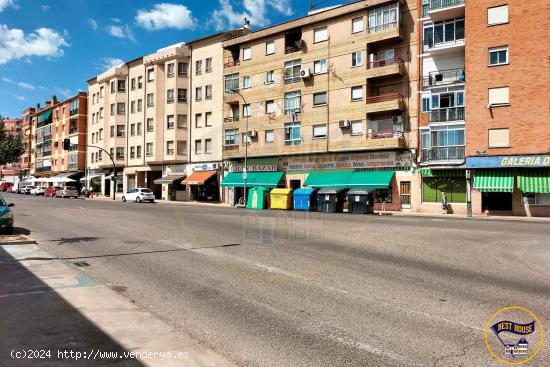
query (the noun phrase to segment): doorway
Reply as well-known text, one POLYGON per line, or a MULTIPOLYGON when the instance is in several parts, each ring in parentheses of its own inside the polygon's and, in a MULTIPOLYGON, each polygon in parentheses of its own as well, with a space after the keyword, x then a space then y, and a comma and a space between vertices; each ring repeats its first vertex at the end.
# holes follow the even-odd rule
POLYGON ((299 189, 301 186, 301 180, 290 180, 289 185, 290 183, 290 188, 293 189, 299 189))
POLYGON ((497 211, 506 212, 512 212, 512 193, 504 192, 485 192, 482 196, 482 207, 483 211, 493 212, 497 211))
POLYGON ((409 181, 404 181, 400 183, 400 196, 401 208, 404 209, 410 209, 411 207, 411 182, 409 181))

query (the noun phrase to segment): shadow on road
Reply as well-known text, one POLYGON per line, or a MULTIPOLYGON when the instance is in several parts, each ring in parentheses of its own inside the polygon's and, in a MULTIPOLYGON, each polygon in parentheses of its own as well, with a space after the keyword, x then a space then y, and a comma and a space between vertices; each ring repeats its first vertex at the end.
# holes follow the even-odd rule
POLYGON ((29 229, 20 227, 14 227, 14 234, 25 235, 30 235, 31 233, 31 231, 29 229))
POLYGON ((81 243, 91 242, 96 241, 102 237, 73 237, 71 238, 61 238, 58 240, 52 240, 52 242, 58 242, 58 245, 70 244, 81 243))

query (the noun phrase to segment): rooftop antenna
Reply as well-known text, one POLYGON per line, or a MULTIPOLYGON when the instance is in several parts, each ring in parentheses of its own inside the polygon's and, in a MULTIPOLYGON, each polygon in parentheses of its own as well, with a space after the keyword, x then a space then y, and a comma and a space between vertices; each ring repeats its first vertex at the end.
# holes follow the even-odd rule
POLYGON ((310 2, 309 11, 313 11, 316 7, 328 1, 329 0, 325 0, 317 1, 317 2, 314 0, 310 0, 310 2))

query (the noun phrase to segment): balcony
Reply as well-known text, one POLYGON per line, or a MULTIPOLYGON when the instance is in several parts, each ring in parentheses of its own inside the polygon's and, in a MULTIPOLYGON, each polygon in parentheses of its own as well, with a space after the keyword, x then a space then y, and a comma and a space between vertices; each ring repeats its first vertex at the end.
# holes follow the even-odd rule
POLYGON ((465 83, 465 76, 464 69, 449 69, 451 70, 446 70, 430 72, 429 75, 423 78, 423 88, 428 88, 436 86, 441 86, 455 84, 460 84, 465 83))
POLYGON ((285 47, 285 54, 293 53, 296 52, 300 51, 304 48, 300 45, 302 44, 297 44, 299 45, 292 45, 285 47))
POLYGON ((241 65, 240 64, 240 60, 229 60, 224 63, 224 68, 229 68, 233 67, 241 65))
POLYGON ((465 146, 449 146, 447 147, 435 147, 424 149, 422 149, 422 156, 421 158, 422 162, 460 161, 464 160, 465 156, 465 146))
POLYGON ((237 122, 241 119, 240 118, 239 116, 231 116, 229 117, 224 117, 224 122, 227 123, 233 122, 237 122))
POLYGON ((423 6, 423 15, 430 17, 432 21, 436 22, 441 20, 455 18, 459 17, 464 16, 465 12, 465 0, 431 0, 429 4, 423 6))
POLYGON ((403 38, 402 29, 400 26, 399 22, 395 21, 381 25, 368 28, 367 43, 375 43, 390 40, 401 39, 403 38))
POLYGON ((367 65, 367 79, 373 79, 391 76, 403 75, 403 69, 404 61, 398 57, 388 59, 368 62, 367 65))
POLYGON ((44 167, 36 167, 35 170, 36 172, 41 173, 46 172, 50 172, 51 170, 51 166, 46 166, 44 167))
POLYGON ((429 123, 445 123, 457 121, 464 121, 465 115, 465 107, 452 107, 448 108, 429 111, 429 123))
POLYGON ((399 93, 392 93, 390 94, 367 97, 366 100, 366 113, 371 113, 393 111, 403 110, 405 106, 403 98, 399 93))
POLYGON ((76 128, 70 128, 69 131, 69 135, 77 134, 78 133, 78 129, 76 128))
POLYGON ((465 42, 464 33, 460 34, 446 34, 445 40, 439 40, 435 41, 430 39, 424 40, 424 51, 429 53, 431 55, 437 55, 449 53, 453 53, 464 52, 465 42))

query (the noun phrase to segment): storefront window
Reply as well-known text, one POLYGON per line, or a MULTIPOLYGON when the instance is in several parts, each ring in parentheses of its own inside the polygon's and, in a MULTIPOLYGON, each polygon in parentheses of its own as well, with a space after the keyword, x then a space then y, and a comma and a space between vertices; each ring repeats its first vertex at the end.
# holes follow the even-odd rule
POLYGON ((392 203, 392 186, 390 185, 389 184, 388 189, 383 189, 375 190, 373 194, 374 202, 379 203, 384 203, 382 202, 388 203, 392 203))
POLYGON ((523 193, 522 198, 522 205, 533 205, 550 206, 550 194, 542 193, 523 193))
POLYGON ((466 179, 459 177, 424 177, 422 180, 422 194, 423 202, 441 202, 442 198, 442 193, 445 193, 446 199, 448 203, 466 203, 466 179))

